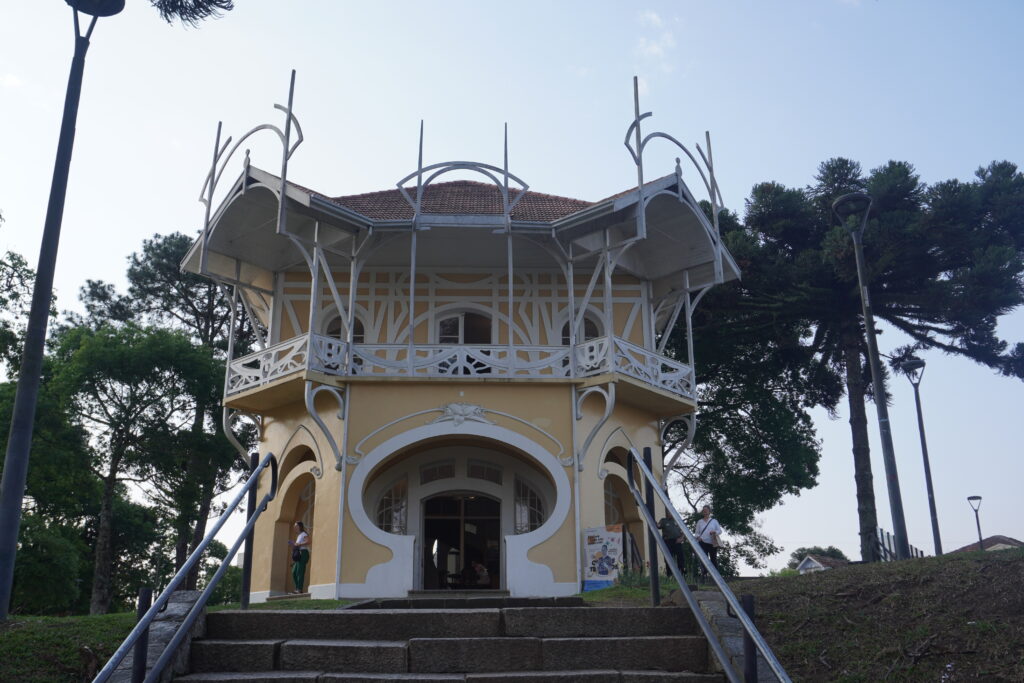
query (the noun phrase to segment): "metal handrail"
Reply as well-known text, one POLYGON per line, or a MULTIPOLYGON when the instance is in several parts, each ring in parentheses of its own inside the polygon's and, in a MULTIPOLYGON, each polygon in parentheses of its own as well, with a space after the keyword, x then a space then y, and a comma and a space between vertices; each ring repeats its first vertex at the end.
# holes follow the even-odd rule
MULTIPOLYGON (((633 481, 634 463, 661 500, 667 511, 673 518, 727 602, 771 670, 781 683, 792 683, 790 678, 773 652, 748 616, 735 595, 728 586, 677 511, 665 491, 657 481, 643 459, 631 447, 627 470, 629 487, 637 503, 637 507, 665 558, 673 557, 665 541, 660 534, 654 531, 657 526, 652 514, 645 504, 638 488, 633 481)), ((669 560, 667 564, 679 586, 680 590, 706 636, 710 646, 721 663, 726 676, 734 683, 740 683, 741 679, 732 667, 714 632, 704 616, 675 562, 669 560)), ((657 571, 656 563, 651 563, 652 573, 657 571)))
POLYGON ((271 472, 271 489, 263 498, 218 569, 145 679, 146 683, 155 683, 189 632, 240 546, 269 502, 276 496, 278 485, 278 465, 276 457, 271 453, 262 460, 212 529, 171 580, 168 585, 95 677, 92 683, 103 683, 109 679, 117 667, 143 633, 148 633, 149 626, 193 567, 198 563, 204 551, 251 488, 257 485, 260 474, 269 465, 271 472))

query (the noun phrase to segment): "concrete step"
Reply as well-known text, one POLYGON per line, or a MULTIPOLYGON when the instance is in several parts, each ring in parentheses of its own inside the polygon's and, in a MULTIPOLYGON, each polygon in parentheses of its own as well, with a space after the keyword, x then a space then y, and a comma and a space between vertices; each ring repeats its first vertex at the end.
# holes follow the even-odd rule
POLYGON ((301 593, 288 593, 266 597, 267 602, 283 601, 301 599, 311 599, 311 594, 307 592, 301 593))
POLYGON ((511 636, 550 637, 584 637, 694 635, 699 633, 699 627, 691 611, 684 609, 654 608, 574 608, 570 607, 536 608, 522 608, 503 609, 504 635, 511 636))
POLYGON ((278 649, 284 640, 248 640, 232 639, 228 640, 208 639, 192 640, 190 651, 190 672, 246 672, 269 671, 277 668, 278 649))
POLYGON ((360 673, 404 673, 408 671, 407 646, 406 641, 330 640, 288 640, 280 646, 279 668, 285 670, 317 670, 331 672, 360 673))
POLYGON ((258 610, 251 611, 229 610, 208 613, 207 618, 207 637, 211 639, 232 639, 251 640, 272 638, 287 639, 317 639, 402 640, 419 637, 496 637, 502 635, 500 611, 496 609, 447 611, 443 610, 417 609, 413 610, 258 610))
POLYGON ((386 610, 259 610, 251 611, 229 610, 210 613, 207 617, 207 636, 212 639, 238 639, 243 640, 308 638, 387 640, 400 640, 419 637, 490 637, 513 636, 540 637, 585 637, 691 635, 699 633, 696 621, 689 610, 677 608, 590 608, 568 607, 515 607, 502 609, 450 610, 440 609, 386 610))
POLYGON ((225 673, 197 673, 175 678, 182 683, 291 683, 295 682, 340 683, 376 683, 380 681, 415 681, 493 683, 721 683, 725 678, 720 674, 702 674, 682 672, 620 671, 611 670, 581 670, 577 671, 508 672, 465 674, 335 673, 312 671, 280 671, 225 673))
POLYGON ((348 605, 345 609, 465 609, 498 608, 551 607, 581 607, 586 605, 580 597, 533 598, 513 598, 495 591, 460 592, 448 591, 421 591, 404 598, 390 598, 372 599, 348 605))
POLYGON ((498 671, 562 671, 604 669, 679 671, 705 671, 707 664, 707 647, 705 638, 697 636, 644 636, 625 639, 618 637, 543 638, 519 637, 493 638, 432 638, 410 639, 408 649, 408 670, 412 673, 483 673, 498 671))

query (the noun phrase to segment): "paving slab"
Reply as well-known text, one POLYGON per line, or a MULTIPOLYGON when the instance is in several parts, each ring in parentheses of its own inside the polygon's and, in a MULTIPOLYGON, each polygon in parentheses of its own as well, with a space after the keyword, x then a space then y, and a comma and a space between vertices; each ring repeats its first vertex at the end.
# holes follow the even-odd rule
POLYGON ((331 640, 297 639, 283 642, 280 647, 279 668, 287 670, 314 670, 350 673, 403 673, 408 671, 407 660, 407 644, 403 641, 331 640))
POLYGON ((409 640, 409 673, 479 673, 501 671, 543 670, 541 663, 541 640, 532 638, 425 638, 409 640))
POLYGON ((275 669, 277 650, 282 641, 278 640, 197 640, 192 642, 189 671, 194 672, 245 672, 268 671, 275 669))
POLYGON ((699 636, 646 636, 630 638, 543 638, 543 670, 557 670, 607 668, 637 670, 684 671, 706 672, 707 660, 707 640, 699 636))

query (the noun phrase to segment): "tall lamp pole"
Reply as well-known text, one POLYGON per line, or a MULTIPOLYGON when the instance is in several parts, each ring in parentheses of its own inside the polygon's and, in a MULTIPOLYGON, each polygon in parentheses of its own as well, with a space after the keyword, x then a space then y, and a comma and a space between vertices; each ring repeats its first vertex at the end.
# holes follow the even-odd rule
POLYGON ((982 497, 977 495, 971 495, 967 499, 975 514, 977 530, 979 541, 979 550, 983 551, 984 549, 983 539, 980 527, 979 510, 982 499, 982 497))
POLYGON ((851 234, 854 246, 858 278, 868 349, 869 362, 875 395, 875 403, 882 447, 890 506, 893 522, 897 560, 910 558, 903 507, 886 400, 887 394, 878 353, 875 327, 866 278, 862 238, 872 204, 872 198, 864 193, 856 192, 843 195, 833 202, 832 210, 851 234))
POLYGON ((914 389, 918 423, 930 514, 935 552, 936 557, 942 555, 941 541, 928 453, 921 401, 919 391, 919 387, 926 364, 924 360, 916 358, 911 358, 900 363, 900 367, 907 375, 914 389))
POLYGON ((65 0, 72 7, 75 32, 74 52, 67 86, 65 102, 27 329, 16 393, 0 491, 0 621, 6 620, 9 609, 22 506, 44 350, 44 345, 51 301, 55 266, 61 227, 86 55, 91 35, 98 18, 115 15, 124 8, 125 0, 65 0), (82 34, 79 20, 79 12, 92 16, 86 32, 82 34))

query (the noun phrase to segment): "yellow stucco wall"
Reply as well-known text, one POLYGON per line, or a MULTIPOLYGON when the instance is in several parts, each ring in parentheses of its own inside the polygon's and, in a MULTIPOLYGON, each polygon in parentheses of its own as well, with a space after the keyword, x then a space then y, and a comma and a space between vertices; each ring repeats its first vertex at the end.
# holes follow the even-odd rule
MULTIPOLYGON (((338 390, 348 397, 348 431, 344 429, 337 401, 325 391, 317 396, 316 408, 342 452, 361 459, 385 441, 438 418, 445 404, 464 403, 485 407, 488 420, 536 443, 554 458, 569 458, 600 421, 606 407, 600 395, 592 395, 582 404, 582 420, 573 419, 574 385, 568 382, 513 382, 497 379, 411 381, 393 379, 376 381, 352 380, 338 390)), ((273 452, 281 458, 282 476, 279 495, 257 524, 252 591, 278 593, 292 589, 287 538, 294 538, 295 513, 302 510, 301 494, 313 482, 313 546, 306 585, 334 584, 336 579, 339 500, 342 493, 342 477, 328 439, 307 412, 303 401, 298 400, 270 409, 264 417, 261 453, 273 452)), ((655 416, 620 400, 606 423, 597 430, 583 461, 584 469, 576 474, 572 466, 562 468, 569 479, 570 497, 578 476, 581 529, 605 525, 604 480, 599 475, 606 456, 613 449, 652 447, 656 478, 661 476, 660 440, 655 416)), ((370 569, 392 559, 392 550, 367 538, 354 522, 346 505, 343 514, 343 553, 339 580, 344 584, 362 583, 370 569)), ((576 533, 574 507, 551 537, 528 551, 529 560, 550 566, 556 582, 575 582, 577 575, 577 555, 582 552, 576 533)), ((346 489, 356 465, 348 463, 345 473, 346 489)), ((500 444, 478 439, 477 444, 501 450, 500 444)), ((267 491, 269 476, 262 477, 259 496, 267 491)), ((633 534, 643 548, 645 536, 639 528, 633 534)), ((413 444, 406 454, 426 446, 413 444)), ((659 504, 655 517, 664 514, 659 504)))

